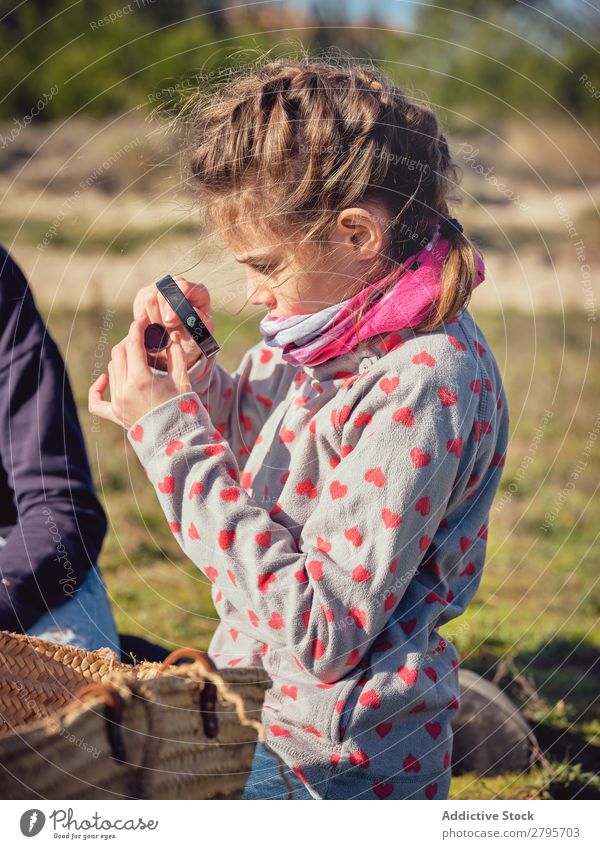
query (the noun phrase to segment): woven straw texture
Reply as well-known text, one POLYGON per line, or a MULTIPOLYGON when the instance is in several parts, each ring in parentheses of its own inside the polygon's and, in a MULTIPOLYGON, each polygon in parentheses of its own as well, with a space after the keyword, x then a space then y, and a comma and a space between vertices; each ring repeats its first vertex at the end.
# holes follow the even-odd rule
POLYGON ((251 766, 256 740, 264 739, 260 719, 265 690, 271 685, 263 670, 252 668, 216 669, 205 654, 196 650, 179 649, 163 663, 121 664, 101 652, 91 652, 0 631, 0 798, 97 799, 148 798, 217 799, 240 798, 251 766), (194 662, 170 665, 175 659, 187 656, 197 658, 194 662))

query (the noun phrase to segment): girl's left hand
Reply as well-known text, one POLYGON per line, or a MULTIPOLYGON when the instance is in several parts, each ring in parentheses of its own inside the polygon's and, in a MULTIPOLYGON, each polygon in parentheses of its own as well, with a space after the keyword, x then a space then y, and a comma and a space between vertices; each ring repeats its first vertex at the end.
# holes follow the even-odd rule
POLYGON ((148 318, 138 318, 132 322, 127 337, 111 349, 112 358, 108 365, 108 374, 102 373, 89 389, 88 406, 90 413, 121 425, 128 429, 145 414, 166 401, 192 390, 186 367, 185 353, 182 348, 180 334, 176 331, 171 332, 169 345, 167 349, 167 372, 164 377, 156 375, 150 369, 144 344, 144 331, 148 323, 148 318), (110 402, 104 399, 106 388, 110 388, 110 402))

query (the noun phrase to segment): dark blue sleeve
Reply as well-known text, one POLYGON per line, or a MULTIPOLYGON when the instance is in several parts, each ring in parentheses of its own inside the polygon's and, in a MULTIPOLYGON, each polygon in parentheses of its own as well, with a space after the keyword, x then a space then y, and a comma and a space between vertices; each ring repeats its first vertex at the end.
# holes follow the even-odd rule
POLYGON ((79 587, 99 554, 107 527, 105 514, 95 494, 83 437, 70 384, 60 352, 44 325, 24 276, 6 251, 0 248, 0 534, 7 540, 0 552, 0 629, 26 631, 42 613, 67 601, 79 587))

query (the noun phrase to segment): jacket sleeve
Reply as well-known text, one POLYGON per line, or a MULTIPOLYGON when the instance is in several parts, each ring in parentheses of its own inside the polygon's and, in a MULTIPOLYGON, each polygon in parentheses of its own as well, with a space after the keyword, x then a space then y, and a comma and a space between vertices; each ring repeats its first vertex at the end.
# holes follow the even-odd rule
POLYGON ((42 613, 67 601, 79 587, 99 554, 106 530, 106 516, 96 497, 74 399, 62 357, 44 325, 23 275, 7 254, 3 251, 0 260, 2 294, 0 300, 0 452, 3 471, 3 498, 10 499, 16 509, 15 521, 0 552, 0 629, 25 631, 42 613))
POLYGON ((238 482, 235 458, 194 393, 186 393, 143 416, 144 440, 131 443, 145 465, 167 518, 182 549, 245 618, 250 634, 274 647, 292 652, 298 664, 322 682, 338 681, 361 659, 388 621, 418 567, 443 515, 454 486, 463 445, 473 425, 476 403, 466 381, 441 389, 433 377, 423 376, 423 369, 409 368, 402 372, 401 389, 390 392, 396 378, 388 374, 359 397, 343 426, 341 460, 321 480, 297 479, 296 497, 314 500, 314 506, 296 547, 293 537, 238 482))
POLYGON ((188 371, 192 386, 217 429, 228 443, 241 469, 263 425, 273 406, 273 399, 279 384, 289 373, 290 366, 282 360, 275 352, 260 341, 246 352, 236 370, 231 374, 213 357, 207 360, 203 356, 199 362, 188 371))

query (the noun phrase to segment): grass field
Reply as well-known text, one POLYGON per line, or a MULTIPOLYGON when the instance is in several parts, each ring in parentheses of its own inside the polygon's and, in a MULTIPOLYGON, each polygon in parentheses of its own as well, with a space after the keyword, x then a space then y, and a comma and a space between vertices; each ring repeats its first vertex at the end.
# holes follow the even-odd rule
MULTIPOLYGON (((600 729, 599 691, 600 607, 594 546, 598 533, 597 489, 600 478, 600 456, 597 444, 600 422, 599 344, 592 325, 582 313, 529 315, 508 312, 491 314, 474 312, 493 349, 504 376, 511 414, 511 439, 503 481, 491 514, 487 564, 478 594, 464 617, 446 626, 446 635, 456 643, 465 665, 501 684, 519 702, 550 754, 549 761, 529 774, 483 780, 467 775, 454 778, 450 795, 455 798, 519 798, 600 795, 600 781, 591 772, 600 768, 598 733, 600 729)), ((183 555, 167 527, 156 497, 121 428, 102 421, 94 432, 87 408, 87 394, 96 358, 94 353, 102 334, 103 314, 100 309, 84 312, 53 311, 45 317, 67 361, 97 487, 109 519, 109 530, 100 560, 115 609, 119 631, 137 634, 170 647, 186 644, 206 648, 216 623, 207 580, 183 555)), ((220 361, 232 371, 246 348, 260 337, 256 322, 216 315, 217 337, 224 342, 220 361)), ((110 358, 110 347, 124 335, 131 318, 118 312, 104 351, 104 368, 110 358)))

